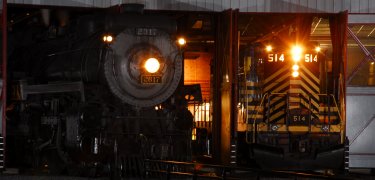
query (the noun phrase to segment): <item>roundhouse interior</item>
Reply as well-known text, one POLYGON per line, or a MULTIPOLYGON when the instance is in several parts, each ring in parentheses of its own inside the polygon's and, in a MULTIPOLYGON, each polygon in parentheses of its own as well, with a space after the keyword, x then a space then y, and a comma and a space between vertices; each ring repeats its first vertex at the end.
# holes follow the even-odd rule
MULTIPOLYGON (((142 12, 148 15, 165 15, 177 22, 177 31, 172 38, 182 37, 186 38, 186 45, 179 47, 183 58, 183 72, 180 84, 184 85, 184 99, 187 108, 193 117, 193 126, 184 128, 191 129, 188 134, 190 146, 188 150, 189 157, 180 159, 200 163, 233 165, 269 169, 328 169, 343 168, 346 142, 345 121, 345 85, 375 85, 373 63, 361 62, 363 55, 352 39, 346 37, 346 14, 314 14, 304 13, 300 14, 276 13, 241 13, 236 10, 229 10, 219 13, 213 12, 150 11, 142 12), (293 61, 292 47, 296 45, 302 45, 298 60, 293 61), (349 81, 345 80, 347 76, 351 77, 349 81)), ((20 101, 16 90, 18 81, 28 78, 27 74, 39 74, 28 67, 34 66, 34 62, 11 61, 12 59, 25 58, 36 53, 26 48, 35 43, 48 41, 55 45, 54 41, 69 34, 69 28, 78 17, 98 13, 116 13, 116 7, 104 9, 58 8, 44 7, 9 7, 9 20, 8 24, 9 38, 9 82, 14 84, 15 91, 9 91, 8 130, 8 139, 7 166, 19 168, 25 171, 31 167, 43 173, 49 173, 59 168, 49 164, 51 155, 32 158, 48 145, 41 144, 36 148, 34 142, 38 140, 33 133, 38 122, 23 121, 28 118, 17 115, 22 107, 17 105, 20 101), (16 52, 20 49, 24 50, 22 55, 16 52)), ((349 25, 350 29, 364 40, 374 40, 367 36, 374 25, 349 25)), ((160 104, 150 108, 163 108, 164 104, 160 104)), ((95 174, 106 174, 104 170, 95 174)), ((71 169, 62 172, 69 174, 71 169)), ((28 116, 37 116, 31 112, 28 116)), ((57 53, 50 50, 51 55, 57 53)), ((78 165, 83 162, 74 162, 78 165)), ((169 152, 172 146, 168 146, 169 152)))

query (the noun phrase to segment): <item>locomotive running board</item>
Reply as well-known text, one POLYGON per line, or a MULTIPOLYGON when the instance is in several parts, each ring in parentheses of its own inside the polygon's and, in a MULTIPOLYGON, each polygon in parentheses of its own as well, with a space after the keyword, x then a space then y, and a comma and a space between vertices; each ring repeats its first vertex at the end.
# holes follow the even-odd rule
POLYGON ((81 101, 84 102, 85 100, 84 90, 84 86, 82 81, 73 82, 53 83, 49 84, 33 85, 28 85, 27 86, 26 81, 21 81, 19 87, 20 85, 20 90, 21 98, 22 100, 26 100, 28 95, 39 94, 55 93, 72 92, 79 92, 81 96, 81 101))

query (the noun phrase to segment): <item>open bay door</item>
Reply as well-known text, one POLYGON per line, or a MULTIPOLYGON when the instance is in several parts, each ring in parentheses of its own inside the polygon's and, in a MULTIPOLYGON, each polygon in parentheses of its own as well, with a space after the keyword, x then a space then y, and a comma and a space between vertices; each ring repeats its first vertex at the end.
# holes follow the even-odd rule
POLYGON ((213 94, 214 98, 213 102, 214 106, 213 131, 213 156, 216 162, 221 164, 232 165, 236 165, 236 126, 237 114, 236 110, 237 98, 237 86, 238 82, 237 75, 238 53, 238 38, 237 23, 239 11, 230 9, 223 12, 219 15, 218 19, 216 39, 216 52, 214 62, 213 60, 214 71, 213 94))

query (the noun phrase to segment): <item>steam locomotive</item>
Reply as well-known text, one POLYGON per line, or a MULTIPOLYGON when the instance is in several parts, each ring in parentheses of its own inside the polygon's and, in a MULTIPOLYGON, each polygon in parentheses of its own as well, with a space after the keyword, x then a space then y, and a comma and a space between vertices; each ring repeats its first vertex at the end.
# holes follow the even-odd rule
POLYGON ((8 168, 13 166, 36 169, 52 174, 62 174, 91 175, 110 174, 117 177, 127 175, 144 175, 143 159, 148 158, 186 161, 191 157, 190 147, 192 116, 186 107, 181 80, 183 72, 183 58, 176 40, 177 27, 175 21, 165 16, 146 15, 139 12, 143 7, 136 7, 137 11, 127 11, 124 5, 121 13, 105 13, 80 15, 64 26, 53 24, 44 27, 33 25, 33 29, 13 31, 9 34, 13 50, 9 60, 10 77, 12 85, 10 107, 7 112, 8 120, 8 168), (16 40, 25 37, 32 39, 16 40))

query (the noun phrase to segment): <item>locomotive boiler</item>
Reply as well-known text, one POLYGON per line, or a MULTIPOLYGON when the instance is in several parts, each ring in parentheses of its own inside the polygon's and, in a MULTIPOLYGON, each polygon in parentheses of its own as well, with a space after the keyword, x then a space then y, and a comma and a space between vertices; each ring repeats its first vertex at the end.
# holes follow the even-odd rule
POLYGON ((116 177, 128 175, 144 175, 144 158, 186 161, 190 158, 190 131, 192 124, 192 116, 186 108, 181 80, 183 69, 183 62, 181 50, 176 41, 176 22, 165 16, 146 15, 139 12, 125 11, 126 7, 121 5, 122 13, 78 14, 62 27, 60 22, 55 24, 51 23, 46 27, 35 26, 35 20, 31 33, 15 26, 10 38, 30 37, 22 42, 14 40, 14 52, 10 57, 10 75, 13 86, 8 116, 9 120, 8 127, 8 167, 14 166, 38 169, 44 172, 55 174, 97 175, 110 174, 116 177))

